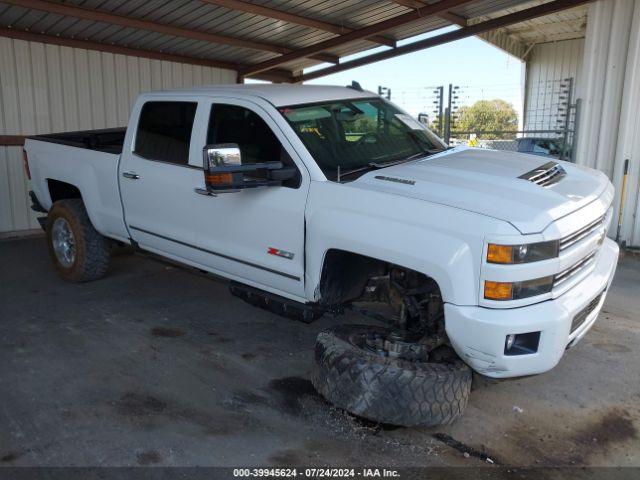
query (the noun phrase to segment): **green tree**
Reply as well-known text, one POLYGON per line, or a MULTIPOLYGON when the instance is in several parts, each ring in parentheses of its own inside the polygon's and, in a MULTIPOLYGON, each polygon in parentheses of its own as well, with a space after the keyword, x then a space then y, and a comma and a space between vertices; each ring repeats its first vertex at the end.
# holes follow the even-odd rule
MULTIPOLYGON (((478 101, 469 107, 464 106, 459 109, 457 114, 458 120, 453 124, 452 132, 478 132, 482 131, 487 132, 517 132, 518 118, 517 113, 511 104, 501 99, 495 99, 493 100, 484 100, 478 101)), ((478 134, 476 138, 483 139, 505 139, 514 138, 514 134, 506 133, 478 134)))

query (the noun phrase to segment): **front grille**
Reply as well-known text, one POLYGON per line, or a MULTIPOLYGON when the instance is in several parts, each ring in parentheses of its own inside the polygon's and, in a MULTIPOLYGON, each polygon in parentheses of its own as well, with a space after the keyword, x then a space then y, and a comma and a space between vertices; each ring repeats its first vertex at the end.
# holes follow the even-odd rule
POLYGON ((589 224, 575 232, 565 237, 560 240, 560 245, 559 249, 562 251, 568 248, 600 229, 603 224, 605 219, 605 214, 589 224))
POLYGON ((551 161, 543 165, 520 176, 519 178, 530 181, 540 186, 548 187, 557 183, 566 175, 566 172, 562 166, 555 162, 551 161))
POLYGON ((554 279, 553 288, 558 287, 565 283, 583 271, 591 265, 594 261, 596 252, 593 252, 575 264, 563 271, 555 275, 554 279))
POLYGON ((596 309, 599 304, 601 299, 605 292, 603 291, 598 295, 585 307, 577 314, 573 317, 571 328, 571 333, 578 329, 586 320, 592 312, 596 309))

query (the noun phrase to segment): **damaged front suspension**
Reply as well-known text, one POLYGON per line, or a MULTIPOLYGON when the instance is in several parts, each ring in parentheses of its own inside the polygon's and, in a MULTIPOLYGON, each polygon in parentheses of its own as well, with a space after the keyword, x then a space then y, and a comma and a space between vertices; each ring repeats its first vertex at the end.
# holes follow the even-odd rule
POLYGON ((447 344, 447 340, 444 325, 443 305, 437 284, 432 280, 418 273, 393 267, 386 275, 372 277, 365 287, 363 296, 351 308, 366 316, 390 325, 389 334, 370 333, 365 340, 366 347, 380 355, 412 361, 426 361, 433 350, 447 344), (383 305, 383 309, 373 309, 362 306, 361 303, 372 302, 383 305))

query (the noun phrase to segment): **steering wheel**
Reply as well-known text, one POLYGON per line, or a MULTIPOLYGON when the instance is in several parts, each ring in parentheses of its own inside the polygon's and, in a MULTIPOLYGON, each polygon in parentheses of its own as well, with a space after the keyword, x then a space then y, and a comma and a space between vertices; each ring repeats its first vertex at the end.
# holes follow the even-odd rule
POLYGON ((372 132, 368 132, 364 134, 356 141, 357 146, 358 145, 365 144, 373 144, 378 142, 378 134, 372 132))

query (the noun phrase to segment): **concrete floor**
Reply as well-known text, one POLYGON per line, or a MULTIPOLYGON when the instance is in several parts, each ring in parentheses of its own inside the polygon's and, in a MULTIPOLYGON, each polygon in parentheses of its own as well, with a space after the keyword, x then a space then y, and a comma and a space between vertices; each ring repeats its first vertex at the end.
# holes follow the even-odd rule
MULTIPOLYGON (((431 429, 382 428, 362 422, 331 407, 316 395, 309 382, 314 336, 337 319, 324 318, 311 325, 291 321, 254 308, 229 295, 225 284, 151 259, 133 255, 116 257, 107 279, 80 285, 67 284, 56 277, 48 257, 43 237, 0 242, 0 465, 90 466, 163 465, 267 466, 299 464, 419 466, 486 465, 486 455, 500 465, 640 465, 640 348, 640 260, 628 257, 622 261, 598 323, 578 346, 568 352, 559 366, 545 375, 502 381, 474 377, 474 389, 466 415, 453 426, 431 429)), ((353 314, 338 321, 359 321, 353 314)))

